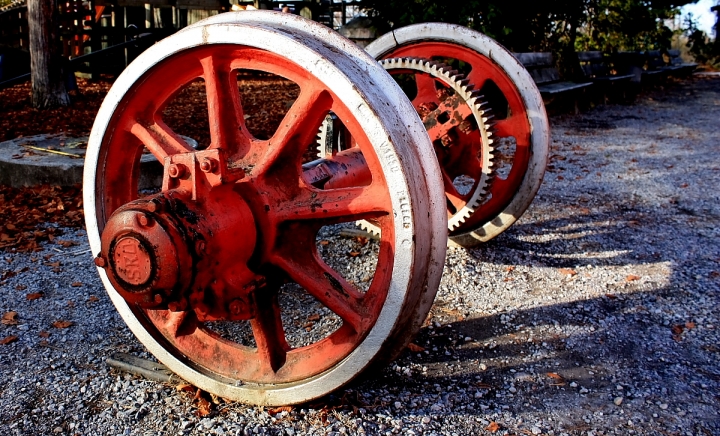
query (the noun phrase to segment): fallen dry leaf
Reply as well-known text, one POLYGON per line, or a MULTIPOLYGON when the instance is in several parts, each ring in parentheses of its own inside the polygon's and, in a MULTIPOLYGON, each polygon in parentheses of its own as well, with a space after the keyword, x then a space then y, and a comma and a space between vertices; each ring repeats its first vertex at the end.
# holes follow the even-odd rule
POLYGON ((507 266, 505 269, 506 272, 510 272, 514 271, 516 267, 514 266, 507 266))
POLYGON ((10 335, 0 340, 0 345, 5 345, 9 344, 18 340, 18 337, 14 335, 10 335))
POLYGON ((322 240, 318 243, 321 245, 325 246, 329 244, 330 242, 327 240, 322 240))
POLYGON ((685 326, 678 324, 671 326, 671 331, 673 334, 674 335, 679 335, 684 331, 684 327, 685 326))
POLYGON ((26 289, 28 287, 25 285, 20 284, 22 285, 17 285, 15 288, 16 290, 21 291, 26 289))
POLYGON ((99 300, 99 298, 93 295, 92 295, 88 298, 88 302, 98 302, 99 300))
POLYGON ((308 321, 316 321, 320 320, 320 315, 318 314, 313 314, 308 317, 308 321))
POLYGON ((364 236, 359 236, 354 240, 363 247, 366 246, 369 240, 369 239, 364 236))
POLYGON ((282 412, 288 412, 288 413, 292 411, 292 407, 290 406, 281 406, 279 407, 271 408, 266 411, 269 415, 274 416, 282 412))
POLYGON ((67 328, 73 325, 74 323, 70 321, 59 320, 52 323, 52 326, 56 328, 61 329, 67 328))
POLYGON ((551 382, 551 386, 563 386, 566 384, 566 380, 562 376, 557 373, 551 372, 549 372, 545 374, 556 382, 552 383, 551 382))
POLYGON ((577 273, 575 270, 568 268, 562 268, 558 270, 560 271, 559 272, 564 275, 571 276, 577 275, 577 273))
POLYGON ((640 279, 640 276, 634 275, 631 274, 626 277, 626 281, 630 282, 632 281, 636 281, 640 279))
POLYGON ((37 293, 30 293, 26 295, 26 299, 29 300, 36 300, 42 297, 44 293, 40 292, 35 292, 37 293))
POLYGON ((81 287, 82 285, 82 283, 80 282, 74 282, 70 285, 73 287, 81 287))
POLYGON ((40 331, 38 334, 39 336, 44 338, 48 338, 50 337, 50 333, 46 331, 40 331))
POLYGON ((349 254, 351 257, 356 257, 360 255, 361 253, 356 251, 353 251, 349 252, 349 254))
POLYGON ((9 311, 4 314, 1 321, 0 322, 5 325, 17 325, 18 323, 18 313, 14 311, 9 311))
POLYGON ((178 391, 191 392, 195 391, 196 388, 192 385, 187 383, 178 383, 180 384, 176 385, 176 390, 178 391))
POLYGON ((196 405, 197 409, 194 414, 199 417, 205 417, 211 413, 211 403, 204 398, 198 397, 196 400, 196 405))
POLYGON ((408 343, 408 348, 411 352, 418 353, 425 351, 425 348, 418 345, 414 343, 410 343, 409 345, 408 343))
POLYGON ((487 426, 485 430, 490 431, 488 432, 494 433, 500 430, 500 426, 497 422, 493 421, 487 426))
POLYGON ((617 296, 613 294, 606 294, 606 297, 610 299, 617 299, 617 296))
POLYGON ((693 322, 686 322, 685 324, 685 328, 689 330, 696 328, 696 324, 693 322))

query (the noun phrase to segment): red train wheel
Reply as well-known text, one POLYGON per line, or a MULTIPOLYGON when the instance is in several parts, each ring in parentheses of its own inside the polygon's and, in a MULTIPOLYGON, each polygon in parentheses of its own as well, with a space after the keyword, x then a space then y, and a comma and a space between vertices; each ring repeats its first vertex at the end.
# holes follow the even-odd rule
MULTIPOLYGON (((383 36, 368 46, 366 50, 377 59, 413 57, 443 61, 464 72, 474 88, 484 95, 496 117, 494 121, 493 145, 499 152, 496 160, 504 164, 506 172, 501 169, 492 182, 487 200, 482 204, 457 228, 450 231, 450 239, 459 245, 470 246, 492 239, 513 224, 529 206, 541 183, 547 159, 549 136, 549 126, 541 97, 531 77, 521 64, 505 49, 490 38, 462 26, 439 23, 426 23, 401 28, 383 36), (510 147, 510 152, 502 150, 510 147)), ((418 95, 429 92, 426 88, 430 82, 419 80, 417 84, 418 95)))
POLYGON ((222 396, 256 404, 289 404, 310 400, 334 390, 405 344, 413 332, 405 328, 418 325, 427 314, 417 310, 419 301, 433 295, 441 270, 434 265, 444 243, 443 202, 427 200, 440 180, 438 166, 428 159, 430 144, 409 103, 379 65, 337 51, 331 42, 318 36, 319 24, 300 20, 305 32, 280 31, 274 24, 276 13, 239 13, 267 23, 262 27, 245 24, 208 24, 188 28, 150 48, 119 77, 98 114, 89 143, 84 186, 88 233, 104 284, 126 322, 148 349, 180 376, 202 388, 222 396), (370 218, 382 226, 377 269, 367 291, 361 291, 321 258, 314 243, 321 226, 370 218), (311 184, 303 173, 302 157, 329 111, 340 116, 366 161, 371 181, 338 183, 327 189, 311 184), (298 85, 301 92, 271 139, 258 140, 248 132, 234 72, 240 69, 258 70, 287 78, 298 85), (278 289, 285 280, 296 283, 342 321, 340 327, 327 337, 291 348, 285 335, 282 306, 278 302, 278 289), (211 142, 208 150, 194 151, 164 121, 161 113, 170 99, 190 82, 202 77, 207 95, 211 142), (145 147, 166 167, 162 191, 144 199, 138 196, 139 157, 145 147), (232 322, 250 320, 255 346, 226 338, 207 328, 207 322, 232 322), (368 64, 371 71, 357 69, 358 62, 368 64))

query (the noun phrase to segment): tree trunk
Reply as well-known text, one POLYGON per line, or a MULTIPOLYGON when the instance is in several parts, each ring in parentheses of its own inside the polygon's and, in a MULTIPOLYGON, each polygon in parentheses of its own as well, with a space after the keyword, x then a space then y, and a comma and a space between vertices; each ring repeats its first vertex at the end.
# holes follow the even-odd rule
POLYGON ((47 108, 70 105, 70 100, 64 82, 62 56, 61 58, 59 32, 57 20, 57 0, 28 0, 29 47, 31 59, 32 103, 35 108, 47 108))
POLYGON ((720 4, 718 4, 710 9, 713 13, 714 11, 716 15, 716 23, 714 27, 715 37, 712 52, 714 56, 720 56, 720 4))

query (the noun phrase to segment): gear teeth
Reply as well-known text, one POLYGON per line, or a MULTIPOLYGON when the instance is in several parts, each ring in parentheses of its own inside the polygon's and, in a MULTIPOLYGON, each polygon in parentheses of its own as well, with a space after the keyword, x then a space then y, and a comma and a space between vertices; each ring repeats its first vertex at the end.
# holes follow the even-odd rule
MULTIPOLYGON (((450 231, 455 230, 465 222, 486 199, 492 182, 495 178, 496 158, 498 153, 493 146, 494 142, 494 115, 487 101, 480 91, 474 89, 474 85, 462 74, 442 63, 420 58, 392 58, 380 61, 381 65, 387 70, 400 69, 408 69, 426 73, 443 82, 456 92, 468 105, 472 111, 482 138, 481 151, 482 166, 480 180, 476 181, 470 199, 463 208, 448 219, 448 226, 450 231)), ((365 230, 379 235, 380 229, 367 221, 358 221, 358 225, 365 230)))
POLYGON ((376 236, 379 239, 381 236, 381 231, 379 227, 365 220, 358 220, 355 224, 360 228, 365 231, 371 234, 376 236))

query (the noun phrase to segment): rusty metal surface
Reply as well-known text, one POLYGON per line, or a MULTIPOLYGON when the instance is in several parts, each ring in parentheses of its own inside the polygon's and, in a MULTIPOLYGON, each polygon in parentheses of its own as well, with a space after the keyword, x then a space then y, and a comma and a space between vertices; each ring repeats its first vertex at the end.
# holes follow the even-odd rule
POLYGON ((408 322, 416 326, 427 315, 417 310, 419 301, 435 295, 427 289, 438 282, 444 253, 444 225, 438 228, 443 204, 428 197, 438 183, 437 163, 425 161, 432 151, 417 114, 398 113, 394 108, 409 104, 387 73, 363 53, 362 60, 334 48, 337 36, 321 32, 317 23, 295 20, 306 32, 273 27, 278 14, 260 12, 246 15, 257 21, 252 25, 238 23, 197 26, 185 30, 149 49, 121 75, 103 104, 91 134, 85 176, 86 217, 93 252, 99 254, 97 265, 113 302, 135 334, 166 365, 187 380, 218 395, 258 404, 289 404, 315 398, 345 384, 373 362, 382 359, 409 340, 408 322), (323 224, 352 221, 372 217, 383 229, 377 272, 368 290, 362 294, 318 258, 314 236, 323 224), (243 68, 259 69, 286 77, 299 85, 302 92, 271 139, 257 141, 244 127, 242 107, 231 71, 243 68), (295 281, 342 319, 342 327, 323 340, 292 349, 284 337, 276 291, 283 280, 295 281), (193 152, 161 121, 160 109, 177 90, 198 76, 205 79, 212 141, 208 150, 193 152), (330 110, 342 118, 362 154, 341 155, 336 162, 324 164, 330 179, 314 184, 301 170, 302 155, 330 110), (136 161, 144 145, 166 166, 162 192, 137 200, 136 161), (204 327, 204 321, 249 319, 257 346, 251 347, 223 339, 204 327), (112 247, 137 247, 129 270, 124 251, 116 260, 112 247), (256 23, 268 16, 265 26, 256 23))

